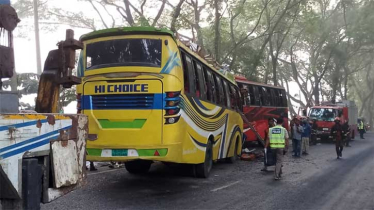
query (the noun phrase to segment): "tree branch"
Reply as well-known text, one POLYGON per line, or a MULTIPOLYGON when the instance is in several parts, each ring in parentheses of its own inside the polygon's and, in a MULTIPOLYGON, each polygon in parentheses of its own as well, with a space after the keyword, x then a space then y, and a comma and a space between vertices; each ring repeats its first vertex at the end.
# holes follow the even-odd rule
POLYGON ((152 26, 154 27, 157 23, 162 14, 165 7, 166 1, 168 0, 162 0, 162 4, 154 20, 153 21, 152 26))

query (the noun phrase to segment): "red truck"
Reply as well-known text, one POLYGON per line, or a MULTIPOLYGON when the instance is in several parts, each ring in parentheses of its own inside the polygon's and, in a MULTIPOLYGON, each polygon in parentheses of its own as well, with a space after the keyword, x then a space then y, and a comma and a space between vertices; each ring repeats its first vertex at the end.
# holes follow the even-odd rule
POLYGON ((315 106, 311 108, 308 115, 311 120, 316 120, 317 127, 316 132, 316 136, 317 140, 332 140, 331 132, 331 128, 334 126, 334 118, 339 117, 342 124, 347 120, 349 121, 349 125, 351 130, 351 137, 353 140, 357 131, 357 127, 358 109, 354 101, 344 100, 336 103, 326 102, 323 103, 319 106, 315 106))

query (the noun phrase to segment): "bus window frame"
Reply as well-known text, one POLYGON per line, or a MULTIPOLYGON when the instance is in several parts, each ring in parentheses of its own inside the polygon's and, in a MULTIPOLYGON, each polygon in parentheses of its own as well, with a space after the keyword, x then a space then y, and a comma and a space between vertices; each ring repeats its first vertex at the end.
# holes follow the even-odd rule
POLYGON ((255 104, 253 105, 258 106, 262 106, 261 102, 261 98, 260 93, 258 89, 258 86, 256 85, 252 85, 254 97, 255 99, 255 104))
POLYGON ((225 98, 223 97, 222 99, 222 94, 224 94, 224 90, 223 88, 222 81, 218 74, 213 73, 216 86, 218 87, 217 90, 219 91, 216 91, 217 95, 217 104, 221 105, 222 107, 226 107, 225 103, 224 102, 225 98))
POLYGON ((287 96, 286 98, 286 93, 285 89, 281 89, 282 97, 282 107, 287 107, 288 105, 287 96))
MULTIPOLYGON (((240 90, 238 86, 231 82, 226 78, 218 73, 214 72, 214 69, 209 68, 209 67, 187 52, 183 48, 179 47, 180 54, 182 58, 183 66, 182 65, 183 70, 183 74, 188 73, 188 79, 190 91, 188 92, 185 91, 184 93, 189 96, 193 96, 197 97, 196 92, 195 80, 193 77, 200 74, 197 66, 199 65, 201 68, 201 75, 204 79, 199 82, 202 88, 205 84, 211 87, 212 98, 210 101, 205 93, 205 97, 201 97, 203 92, 200 89, 200 95, 199 100, 205 101, 221 107, 226 108, 230 110, 236 111, 241 108, 238 106, 234 108, 230 107, 231 102, 228 100, 231 100, 230 93, 229 94, 230 88, 227 88, 227 93, 223 84, 226 83, 228 87, 232 85, 235 89, 239 97, 241 97, 240 90), (189 61, 187 59, 191 59, 191 70, 188 66, 189 61), (206 82, 208 77, 209 83, 206 82), (187 69, 187 72, 184 70, 187 69), (213 81, 213 85, 211 84, 213 81)), ((204 92, 207 93, 209 88, 206 89, 204 88, 204 92)), ((185 75, 183 75, 184 82, 185 84, 185 75)), ((236 104, 242 99, 239 98, 236 104)), ((243 106, 241 105, 241 106, 243 110, 243 106)))
POLYGON ((273 100, 273 105, 271 106, 277 107, 279 103, 278 100, 279 102, 279 98, 277 92, 278 94, 278 90, 275 88, 271 88, 270 90, 273 100))
POLYGON ((197 76, 196 74, 195 77, 197 80, 197 82, 195 79, 195 83, 198 83, 199 89, 200 94, 199 99, 206 100, 207 100, 206 89, 206 84, 204 83, 205 79, 203 71, 203 67, 198 60, 194 59, 193 61, 195 70, 195 75, 197 72, 197 76))
POLYGON ((223 87, 224 91, 224 99, 226 102, 226 106, 227 108, 231 108, 232 109, 231 105, 230 96, 230 92, 228 82, 226 80, 222 80, 223 87))
POLYGON ((207 99, 207 100, 215 104, 216 104, 216 94, 215 85, 214 81, 213 74, 210 69, 205 66, 203 66, 203 68, 205 79, 207 83, 207 93, 209 92, 210 96, 210 100, 207 94, 207 99), (212 83, 213 81, 213 85, 212 83))

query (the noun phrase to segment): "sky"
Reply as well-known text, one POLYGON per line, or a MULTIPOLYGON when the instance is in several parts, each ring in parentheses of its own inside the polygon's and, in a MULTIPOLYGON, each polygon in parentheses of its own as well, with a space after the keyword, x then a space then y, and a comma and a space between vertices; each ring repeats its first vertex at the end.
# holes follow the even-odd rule
MULTIPOLYGON (((19 36, 25 33, 24 29, 20 27, 15 29, 13 33, 14 35, 15 60, 16 70, 17 73, 29 73, 27 72, 36 73, 37 71, 36 57, 35 36, 33 29, 26 32, 27 38, 19 36)), ((41 58, 42 68, 43 70, 44 63, 49 51, 57 48, 56 43, 65 39, 65 30, 72 27, 64 25, 59 25, 55 31, 51 32, 47 32, 43 30, 40 31, 40 38, 41 58)), ((94 17, 99 21, 96 13, 88 3, 83 3, 82 1, 72 0, 50 0, 47 2, 55 7, 70 11, 84 11, 85 16, 94 17)), ((25 102, 33 105, 36 94, 23 96, 20 100, 20 102, 25 102)), ((64 108, 64 113, 76 113, 76 102, 73 102, 64 108)), ((77 39, 84 34, 91 31, 87 29, 74 28, 75 34, 75 38, 77 39)), ((33 26, 33 17, 21 20, 20 24, 33 26)), ((297 85, 293 83, 290 83, 291 94, 294 95, 299 93, 297 85)), ((148 13, 157 13, 157 11, 149 10, 148 13)), ((15 3, 15 0, 11 0, 11 3, 15 3)), ((171 0, 172 3, 177 0, 171 0)), ((103 17, 108 20, 109 17, 103 17)), ((187 35, 186 32, 182 32, 182 33, 187 35)))

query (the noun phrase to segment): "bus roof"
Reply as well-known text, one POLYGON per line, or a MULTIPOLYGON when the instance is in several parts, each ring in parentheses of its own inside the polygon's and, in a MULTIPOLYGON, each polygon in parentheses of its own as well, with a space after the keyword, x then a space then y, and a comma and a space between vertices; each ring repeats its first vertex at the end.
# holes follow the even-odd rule
POLYGON ((209 67, 217 73, 225 78, 230 82, 236 85, 237 86, 234 75, 233 75, 227 71, 223 71, 218 69, 211 64, 203 58, 200 55, 193 51, 182 42, 178 40, 177 42, 178 46, 182 48, 190 54, 194 56, 194 57, 198 59, 204 64, 209 67))
POLYGON ((188 48, 185 44, 178 40, 178 42, 175 38, 172 31, 162 28, 161 29, 154 27, 122 27, 118 28, 112 28, 95 31, 85 34, 80 37, 80 41, 84 41, 98 38, 102 37, 115 36, 125 35, 138 34, 145 34, 164 35, 168 35, 172 37, 176 42, 179 47, 181 47, 189 53, 217 72, 219 74, 224 77, 230 82, 236 85, 237 85, 234 77, 232 74, 231 76, 229 72, 222 72, 214 67, 214 66, 210 64, 203 58, 199 55, 188 48))
POLYGON ((173 34, 170 30, 162 28, 161 29, 153 27, 122 27, 118 28, 112 28, 95 31, 82 35, 80 38, 81 41, 85 41, 88 40, 102 37, 115 36, 125 35, 134 34, 151 34, 168 35, 174 38, 173 34))
POLYGON ((280 89, 286 89, 283 87, 270 85, 262 83, 250 81, 240 76, 239 77, 237 76, 236 77, 235 76, 236 82, 240 83, 251 84, 261 86, 273 88, 280 89))

